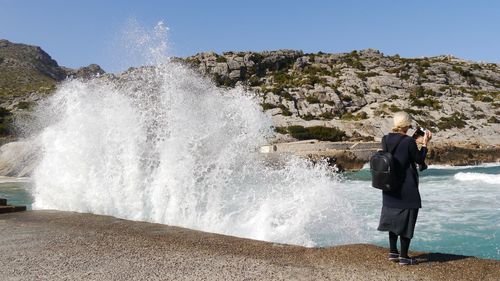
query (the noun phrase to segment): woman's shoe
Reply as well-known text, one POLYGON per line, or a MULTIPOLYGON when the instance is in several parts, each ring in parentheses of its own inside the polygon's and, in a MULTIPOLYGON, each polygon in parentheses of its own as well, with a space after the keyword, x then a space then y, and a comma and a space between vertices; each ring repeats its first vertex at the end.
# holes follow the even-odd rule
POLYGON ((399 260, 399 265, 414 265, 418 264, 418 261, 414 258, 404 258, 400 257, 399 260))
POLYGON ((389 253, 388 256, 388 260, 394 262, 398 262, 399 260, 399 254, 397 253, 389 253))

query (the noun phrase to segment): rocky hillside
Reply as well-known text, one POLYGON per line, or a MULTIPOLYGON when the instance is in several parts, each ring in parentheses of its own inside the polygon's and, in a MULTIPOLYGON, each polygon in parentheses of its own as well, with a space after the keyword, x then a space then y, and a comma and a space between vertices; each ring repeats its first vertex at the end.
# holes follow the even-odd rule
MULTIPOLYGON (((402 58, 398 56, 387 56, 376 50, 369 49, 338 54, 305 54, 301 51, 285 50, 265 52, 228 52, 221 54, 210 52, 180 59, 203 74, 213 78, 216 83, 223 87, 242 87, 258 95, 263 109, 273 117, 278 134, 278 141, 315 138, 321 140, 376 140, 390 129, 392 112, 404 110, 412 114, 419 124, 436 132, 438 142, 489 145, 500 145, 500 68, 499 64, 470 62, 450 56, 443 56, 424 58, 402 58)), ((76 70, 62 67, 39 47, 12 43, 6 40, 0 40, 0 137, 13 133, 9 128, 13 115, 27 111, 37 100, 53 90, 56 84, 67 77, 93 77, 105 72, 96 64, 76 70)))
POLYGON ((88 77, 105 73, 99 66, 94 64, 78 69, 73 69, 62 67, 45 52, 40 47, 14 43, 0 39, 0 137, 7 137, 13 134, 12 121, 14 114, 20 114, 29 109, 36 101, 54 90, 57 83, 68 77, 88 77))
MULTIPOLYGON (((390 130, 392 113, 403 109, 412 114, 420 124, 435 131, 436 141, 441 146, 432 146, 429 158, 433 163, 456 164, 469 164, 500 161, 500 69, 498 64, 469 62, 449 56, 413 59, 385 55, 375 50, 366 50, 340 54, 305 54, 300 51, 281 50, 268 52, 253 52, 201 53, 191 57, 175 59, 214 79, 220 87, 241 87, 257 95, 264 111, 271 115, 275 123, 277 134, 276 142, 310 139, 326 141, 365 141, 376 140, 390 130)), ((57 83, 69 77, 85 78, 99 76, 105 72, 97 65, 90 65, 76 70, 62 67, 39 47, 12 43, 6 40, 0 40, 0 144, 15 140, 15 131, 11 121, 21 115, 29 115, 33 105, 55 89, 57 83)), ((285 151, 315 156, 335 158, 346 168, 360 168, 365 162, 371 150, 364 146, 378 143, 349 143, 349 150, 331 147, 346 144, 308 141, 288 144, 272 144, 272 151, 285 151)), ((23 140, 3 145, 0 149, 0 175, 19 176, 29 176, 36 164, 40 152, 33 140, 23 140)), ((130 69, 124 73, 101 75, 102 79, 111 79, 123 83, 137 78, 134 73, 143 73, 143 69, 130 69)), ((148 88, 156 85, 143 85, 148 88)))
POLYGON ((43 93, 51 91, 55 86, 56 82, 63 80, 66 76, 65 71, 45 52, 39 47, 12 43, 6 40, 0 40, 0 98, 4 99, 9 97, 18 96, 22 96, 32 92, 38 92, 43 93))
POLYGON ((442 56, 423 58, 403 58, 399 56, 387 56, 376 50, 369 49, 350 53, 332 54, 321 53, 305 54, 301 51, 285 50, 266 52, 227 52, 220 55, 212 52, 198 54, 182 60, 204 74, 212 77, 217 84, 227 87, 241 86, 258 94, 263 108, 273 116, 278 132, 291 134, 299 139, 314 137, 321 139, 323 135, 336 136, 324 139, 376 139, 390 130, 390 117, 394 111, 404 110, 412 114, 418 123, 437 132, 436 138, 443 142, 490 144, 500 144, 500 68, 499 64, 470 62, 450 56, 442 56))

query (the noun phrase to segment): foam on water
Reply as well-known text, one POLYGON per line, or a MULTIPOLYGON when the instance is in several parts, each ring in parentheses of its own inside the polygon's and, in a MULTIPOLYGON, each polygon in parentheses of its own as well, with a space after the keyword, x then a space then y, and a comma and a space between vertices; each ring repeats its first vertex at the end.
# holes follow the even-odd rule
POLYGON ((500 163, 496 162, 498 163, 484 163, 476 165, 468 166, 459 166, 441 165, 433 164, 435 165, 429 165, 429 167, 427 168, 438 170, 457 170, 472 169, 479 168, 496 167, 500 165, 500 163))
POLYGON ((490 174, 478 173, 464 172, 460 172, 456 174, 455 173, 454 179, 459 181, 480 182, 488 184, 495 185, 500 188, 500 174, 490 174))
MULTIPOLYGON (((273 135, 271 118, 263 113, 255 97, 241 89, 222 90, 184 66, 159 55, 158 48, 150 48, 156 65, 135 70, 119 79, 102 79, 86 81, 71 80, 61 85, 50 99, 39 107, 39 124, 43 125, 38 138, 43 150, 43 158, 34 173, 34 209, 53 209, 109 215, 127 219, 149 221, 250 238, 311 246, 316 245, 318 238, 327 236, 330 244, 348 243, 359 241, 359 220, 353 217, 350 204, 335 192, 338 181, 331 179, 324 165, 313 166, 306 161, 293 157, 283 158, 280 166, 269 164, 257 153, 257 148, 265 143, 273 135)), ((160 25, 154 32, 164 31, 160 25)), ((148 41, 147 37, 141 37, 141 42, 148 41)))

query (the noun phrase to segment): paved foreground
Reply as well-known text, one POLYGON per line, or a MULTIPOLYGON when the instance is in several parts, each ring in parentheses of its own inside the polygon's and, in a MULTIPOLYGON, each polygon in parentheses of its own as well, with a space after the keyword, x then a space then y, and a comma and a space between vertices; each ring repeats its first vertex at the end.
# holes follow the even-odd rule
POLYGON ((105 216, 54 211, 27 211, 29 212, 0 214, 0 280, 455 280, 500 280, 500 261, 441 254, 417 254, 423 263, 416 266, 402 267, 386 260, 387 249, 370 245, 353 245, 325 248, 308 248, 257 241, 201 232, 182 228, 150 223, 128 221, 105 216))

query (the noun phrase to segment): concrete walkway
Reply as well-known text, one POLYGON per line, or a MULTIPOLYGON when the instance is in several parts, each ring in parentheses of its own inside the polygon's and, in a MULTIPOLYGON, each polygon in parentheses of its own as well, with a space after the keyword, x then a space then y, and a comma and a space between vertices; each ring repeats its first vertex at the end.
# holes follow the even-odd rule
POLYGON ((111 217, 55 211, 26 211, 28 212, 0 214, 0 280, 454 280, 500 280, 500 261, 488 260, 453 255, 413 253, 423 262, 419 265, 403 267, 386 260, 387 249, 369 245, 353 245, 325 248, 308 248, 264 242, 207 233, 163 225, 122 220, 111 217))

